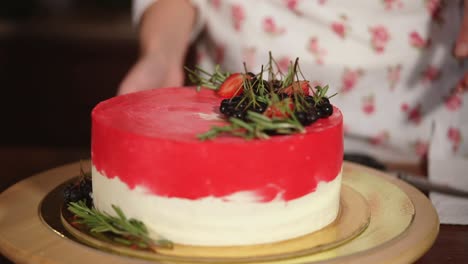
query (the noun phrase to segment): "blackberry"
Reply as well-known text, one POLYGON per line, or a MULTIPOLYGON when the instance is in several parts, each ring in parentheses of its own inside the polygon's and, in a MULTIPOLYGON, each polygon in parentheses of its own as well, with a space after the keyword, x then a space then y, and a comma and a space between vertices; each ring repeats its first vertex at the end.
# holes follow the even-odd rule
POLYGON ((324 118, 325 117, 322 109, 321 108, 317 108, 319 109, 316 109, 316 113, 319 118, 324 118))
POLYGON ((63 195, 65 203, 67 203, 71 200, 70 199, 72 191, 73 184, 67 184, 64 189, 63 191, 63 195))
POLYGON ((245 121, 246 119, 246 111, 242 110, 239 110, 235 111, 232 115, 232 117, 234 117, 245 121))
POLYGON ((271 86, 276 93, 280 88, 281 88, 283 83, 281 82, 283 81, 277 80, 273 80, 270 82, 271 86))
POLYGON ((301 124, 305 126, 309 125, 315 122, 320 118, 316 110, 315 109, 311 109, 307 111, 299 111, 294 113, 296 117, 301 124))
POLYGON ((235 108, 242 98, 242 96, 236 96, 234 97, 229 99, 225 99, 221 101, 221 104, 219 109, 221 113, 222 113, 228 116, 232 115, 233 111, 234 113, 235 108))
POLYGON ((308 114, 306 112, 302 111, 298 111, 294 113, 296 117, 301 124, 305 126, 311 124, 308 121, 307 116, 308 114))
POLYGON ((228 116, 232 115, 232 113, 233 113, 235 109, 235 105, 232 105, 228 104, 230 105, 222 105, 219 107, 219 111, 224 114, 228 116))
POLYGON ((271 129, 265 129, 264 131, 267 135, 272 136, 279 135, 281 134, 276 131, 277 130, 271 129))
POLYGON ((259 92, 261 91, 260 86, 260 81, 257 81, 253 87, 255 95, 263 95, 268 92, 272 90, 271 89, 269 82, 265 80, 261 80, 262 83, 264 88, 263 93, 259 92))
POLYGON ((304 97, 304 100, 310 105, 314 106, 315 104, 314 98, 312 96, 308 95, 304 97))
POLYGON ((239 102, 236 106, 235 108, 238 109, 245 109, 247 106, 247 100, 246 100, 239 102))
POLYGON ((227 108, 229 105, 230 107, 231 102, 230 104, 229 99, 224 99, 221 101, 220 108, 222 107, 227 108))
POLYGON ((229 99, 224 99, 227 100, 229 101, 229 103, 234 104, 238 104, 243 98, 243 96, 242 95, 238 95, 236 96, 235 96, 229 99))
POLYGON ((80 186, 75 183, 69 183, 65 188, 63 192, 64 198, 65 203, 73 202, 77 202, 82 199, 82 194, 79 187, 80 186))
POLYGON ((70 183, 66 185, 63 191, 63 193, 64 203, 67 204, 71 202, 77 202, 81 200, 85 200, 88 207, 92 207, 93 202, 92 195, 92 182, 90 178, 88 177, 84 177, 78 182, 70 183))
POLYGON ((313 109, 309 111, 306 118, 308 123, 311 124, 315 122, 320 118, 315 110, 316 109, 313 109))
POLYGON ((277 94, 280 100, 287 99, 285 98, 290 98, 291 96, 285 93, 279 93, 277 94))
POLYGON ((92 190, 92 182, 90 178, 88 177, 84 177, 80 182, 79 188, 83 198, 84 198, 88 201, 92 200, 91 196, 92 190))
POLYGON ((232 115, 232 113, 234 109, 231 105, 221 104, 220 108, 219 109, 221 113, 226 115, 228 116, 232 115))
POLYGON ((329 99, 326 97, 322 97, 319 102, 318 105, 322 106, 323 105, 329 105, 330 103, 329 99))
POLYGON ((249 110, 259 113, 263 113, 266 109, 268 105, 266 103, 260 102, 255 103, 257 104, 253 104, 249 107, 248 111, 249 110))
POLYGON ((77 202, 83 199, 82 194, 79 190, 75 190, 77 191, 72 191, 70 195, 70 202, 77 202))
POLYGON ((319 106, 320 112, 322 114, 319 116, 323 118, 331 116, 333 113, 333 106, 329 103, 327 104, 323 104, 319 106))

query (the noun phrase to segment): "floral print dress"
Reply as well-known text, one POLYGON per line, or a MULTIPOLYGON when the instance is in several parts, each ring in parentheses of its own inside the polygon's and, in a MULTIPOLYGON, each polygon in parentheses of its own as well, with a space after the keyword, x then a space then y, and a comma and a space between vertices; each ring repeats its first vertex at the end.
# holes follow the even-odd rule
MULTIPOLYGON (((459 29, 462 14, 461 1, 419 0, 361 0, 357 1, 333 0, 191 0, 198 9, 198 19, 194 30, 198 64, 209 70, 217 63, 230 72, 242 71, 244 61, 250 71, 259 72, 261 65, 268 61, 268 51, 272 53, 281 68, 286 69, 290 63, 299 57, 302 73, 315 84, 329 85, 332 93, 339 93, 330 101, 341 109, 344 115, 345 135, 345 147, 347 151, 367 152, 385 160, 400 162, 415 162, 427 155, 435 137, 445 147, 434 150, 438 155, 468 157, 468 147, 464 140, 468 140, 468 91, 456 87, 467 68, 467 64, 454 58, 452 51, 459 29), (433 137, 436 133, 443 136, 433 137)), ((140 12, 144 9, 141 3, 137 7, 140 12)))

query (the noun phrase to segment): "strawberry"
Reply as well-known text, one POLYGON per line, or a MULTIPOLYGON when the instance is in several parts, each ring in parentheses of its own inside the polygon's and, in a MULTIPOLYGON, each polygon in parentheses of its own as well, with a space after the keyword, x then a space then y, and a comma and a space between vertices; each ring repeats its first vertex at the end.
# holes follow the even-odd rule
POLYGON ((298 89, 301 88, 304 95, 309 95, 309 81, 295 81, 289 86, 284 89, 283 92, 289 95, 290 95, 296 92, 299 92, 298 89))
POLYGON ((240 73, 234 73, 227 77, 226 79, 221 85, 217 92, 218 95, 224 98, 231 98, 237 95, 240 95, 243 91, 243 85, 244 75, 240 73))
POLYGON ((284 118, 289 117, 289 114, 282 111, 281 110, 282 107, 286 106, 286 104, 288 105, 290 110, 293 111, 294 109, 294 102, 293 104, 292 100, 283 100, 275 104, 270 106, 265 110, 264 115, 270 118, 274 118, 272 117, 279 118, 284 118))

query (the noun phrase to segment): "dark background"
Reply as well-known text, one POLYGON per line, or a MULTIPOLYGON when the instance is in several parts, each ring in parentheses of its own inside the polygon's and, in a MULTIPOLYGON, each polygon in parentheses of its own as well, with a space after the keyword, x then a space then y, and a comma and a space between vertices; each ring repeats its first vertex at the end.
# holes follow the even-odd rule
MULTIPOLYGON (((114 96, 121 80, 138 56, 138 47, 135 28, 131 25, 131 0, 22 0, 20 1, 0 1, 0 178, 0 192, 20 180, 39 172, 58 166, 90 157, 90 112, 98 102, 114 96)), ((0 256, 0 264, 10 262, 0 256)))
POLYGON ((21 0, 21 1, 0 1, 0 160, 1 172, 0 191, 23 178, 44 170, 70 162, 89 158, 90 134, 90 112, 98 102, 115 95, 118 85, 138 56, 138 47, 135 28, 131 25, 131 0, 21 0))

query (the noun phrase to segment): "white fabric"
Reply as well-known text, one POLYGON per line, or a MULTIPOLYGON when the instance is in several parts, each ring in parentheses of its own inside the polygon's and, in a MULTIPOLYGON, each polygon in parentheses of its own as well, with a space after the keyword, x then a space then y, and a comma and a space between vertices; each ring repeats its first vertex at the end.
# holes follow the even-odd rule
MULTIPOLYGON (((448 129, 439 124, 435 127, 433 139, 435 143, 431 145, 429 160, 429 170, 430 180, 442 184, 463 190, 468 190, 468 167, 466 158, 468 151, 466 143, 462 147, 466 149, 459 150, 464 153, 465 157, 454 156, 452 149, 455 146, 451 144, 440 144, 444 141, 440 139, 446 137, 445 133, 448 129)), ((453 224, 468 224, 468 199, 445 195, 437 193, 431 193, 430 197, 438 213, 442 223, 453 224)), ((468 116, 466 116, 464 124, 461 129, 462 133, 461 137, 467 139, 468 137, 468 116)))
MULTIPOLYGON (((468 67, 452 56, 453 45, 457 36, 462 15, 461 1, 439 1, 389 0, 385 1, 365 0, 354 1, 340 0, 219 0, 203 1, 194 1, 201 11, 205 30, 197 46, 198 64, 210 71, 216 63, 229 72, 242 71, 244 61, 250 71, 257 72, 268 60, 268 50, 272 53, 281 67, 286 68, 290 62, 299 56, 302 73, 315 84, 330 85, 332 94, 338 92, 331 102, 341 108, 345 119, 346 149, 370 153, 386 161, 403 162, 416 162, 424 156, 435 157, 429 152, 443 153, 444 157, 458 160, 461 167, 468 168, 466 141, 466 127, 462 127, 463 116, 468 117, 468 92, 454 89, 468 67), (434 126, 438 129, 439 137, 432 137, 434 126)), ((430 171, 432 180, 442 179, 448 174, 435 174, 438 161, 434 161, 430 171)), ((462 175, 456 181, 467 177, 462 175)))

